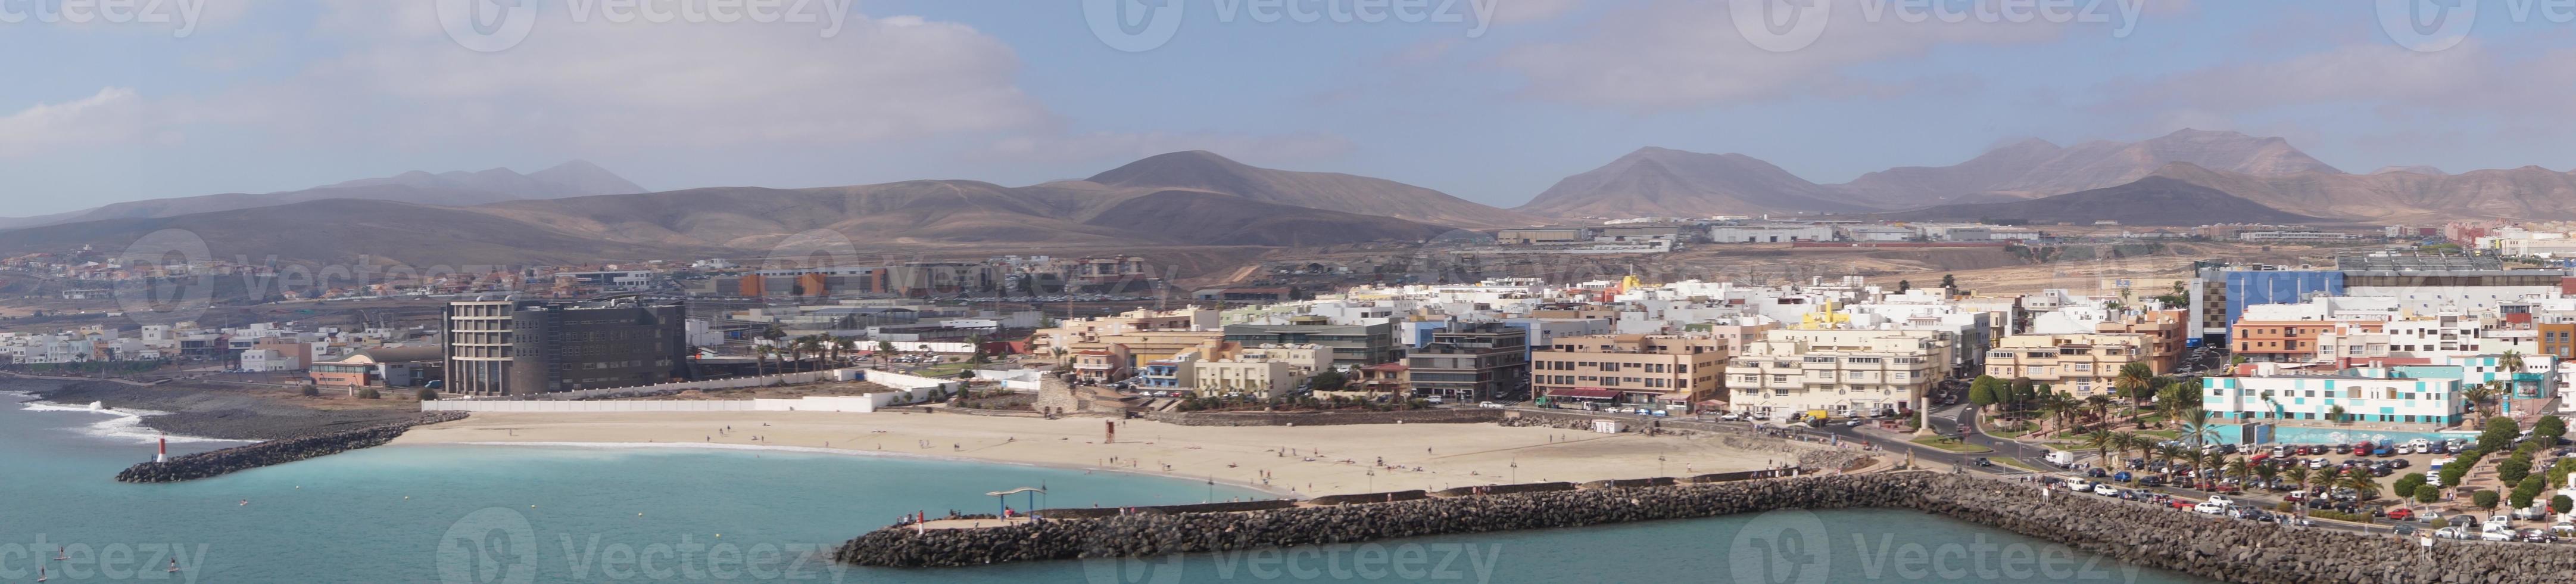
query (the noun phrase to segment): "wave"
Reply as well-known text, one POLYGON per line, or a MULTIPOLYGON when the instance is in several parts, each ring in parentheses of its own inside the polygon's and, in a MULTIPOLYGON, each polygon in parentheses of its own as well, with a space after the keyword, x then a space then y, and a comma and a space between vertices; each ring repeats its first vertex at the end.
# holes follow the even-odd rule
POLYGON ((84 434, 105 439, 149 444, 165 438, 172 443, 236 443, 253 441, 219 439, 178 435, 166 435, 143 425, 143 419, 148 416, 165 415, 169 413, 149 410, 108 408, 93 409, 85 405, 75 406, 35 401, 23 402, 20 409, 30 411, 87 413, 112 416, 108 419, 85 425, 79 430, 84 434))

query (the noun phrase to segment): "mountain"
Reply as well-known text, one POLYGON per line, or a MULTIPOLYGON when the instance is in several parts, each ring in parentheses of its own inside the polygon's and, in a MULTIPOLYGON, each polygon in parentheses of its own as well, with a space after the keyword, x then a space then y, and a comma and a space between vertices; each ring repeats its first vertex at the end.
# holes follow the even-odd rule
MULTIPOLYGON (((1469 228, 1511 227, 1537 225, 1546 220, 1476 203, 1430 189, 1382 179, 1337 173, 1286 171, 1249 166, 1207 151, 1187 151, 1155 155, 1075 182, 1116 189, 1165 190, 1193 190, 1227 194, 1254 201, 1403 219, 1412 221, 1469 228)), ((1072 188, 1089 188, 1075 183, 1072 188)))
POLYGON ((2155 175, 2220 190, 2285 211, 2357 222, 2382 223, 2440 223, 2463 219, 2576 220, 2576 210, 2568 203, 2576 200, 2576 174, 2532 166, 2441 174, 2411 171, 2379 172, 2365 175, 2313 172, 2275 176, 2264 176, 2218 170, 2178 163, 2160 170, 2155 175))
POLYGON ((0 231, 0 250, 24 251, 65 249, 86 245, 113 252, 127 249, 148 234, 167 229, 181 229, 204 240, 215 259, 259 264, 268 261, 346 264, 361 256, 416 266, 521 265, 535 263, 586 263, 608 258, 681 257, 699 252, 685 246, 636 245, 574 234, 468 210, 379 200, 331 199, 264 208, 227 210, 166 217, 109 219, 0 231))
POLYGON ((533 173, 521 174, 506 168, 497 168, 476 172, 454 171, 434 174, 421 171, 413 171, 391 177, 355 180, 326 186, 322 188, 342 188, 399 185, 428 189, 482 192, 503 196, 500 200, 543 199, 590 195, 643 193, 648 190, 587 161, 575 160, 533 173))
POLYGON ((2274 137, 2256 137, 2234 132, 2186 129, 2139 142, 2092 141, 2065 148, 2037 138, 2004 145, 1959 164, 1935 167, 1899 167, 1865 174, 1843 184, 1814 184, 1762 161, 1737 154, 1711 155, 1656 148, 1641 149, 1601 168, 1560 181, 1519 210, 1562 216, 1616 217, 1817 212, 1848 212, 1855 209, 1908 209, 1958 203, 2006 202, 2128 184, 2177 162, 2259 177, 2343 173, 2274 137))
POLYGON ((474 173, 461 172, 433 173, 414 171, 391 177, 357 180, 301 190, 266 193, 231 193, 123 202, 83 210, 34 217, 0 218, 0 229, 8 229, 112 219, 157 218, 330 199, 382 200, 429 205, 462 206, 522 199, 645 192, 643 188, 591 163, 576 160, 524 176, 503 167, 474 173))
POLYGON ((1735 214, 1741 215, 1849 212, 1870 207, 1835 199, 1826 189, 1768 163, 1742 154, 1705 154, 1647 146, 1599 168, 1563 179, 1516 211, 1561 217, 1625 218, 1659 216, 1698 217, 1735 214))
POLYGON ((2221 223, 2268 223, 2289 224, 2321 222, 2318 218, 2283 211, 2216 189, 2168 177, 2152 176, 2127 184, 2029 200, 2008 202, 1941 205, 1929 208, 1885 214, 1880 218, 1911 221, 2023 220, 2036 224, 2072 223, 2087 224, 2107 220, 2129 225, 2194 226, 2221 223))

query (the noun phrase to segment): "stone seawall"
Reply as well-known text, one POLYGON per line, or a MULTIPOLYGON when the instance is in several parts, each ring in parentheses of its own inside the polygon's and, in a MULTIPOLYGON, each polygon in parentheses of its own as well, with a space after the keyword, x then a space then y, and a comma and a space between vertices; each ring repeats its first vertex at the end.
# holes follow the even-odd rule
POLYGON ((400 436, 412 426, 461 420, 468 416, 462 412, 432 412, 405 421, 361 429, 327 433, 270 441, 244 446, 174 457, 164 462, 147 462, 138 464, 117 474, 116 481, 132 483, 168 483, 210 478, 234 472, 310 459, 352 450, 383 445, 400 436))
MULTIPOLYGON (((1908 508, 2011 531, 2134 564, 2231 582, 2274 584, 2449 582, 2492 584, 2559 582, 2576 571, 2576 556, 2559 546, 2446 542, 2429 550, 2395 538, 2243 521, 2091 496, 2061 494, 2043 499, 2033 485, 1954 475, 1899 473, 1755 480, 1726 483, 1519 493, 1231 513, 1135 514, 1098 519, 1060 520, 1002 528, 916 532, 903 528, 881 529, 848 542, 836 551, 836 560, 859 565, 917 568, 1083 558, 1134 557, 1241 550, 1268 547, 1352 543, 1401 538, 1710 517, 1785 509, 1908 508)), ((1724 542, 1711 542, 1711 554, 1725 555, 1724 542)))
POLYGON ((1146 419, 1183 426, 1303 426, 1420 423, 1494 423, 1504 419, 1507 410, 1478 408, 1474 409, 1433 409, 1378 412, 1159 412, 1147 414, 1146 419))

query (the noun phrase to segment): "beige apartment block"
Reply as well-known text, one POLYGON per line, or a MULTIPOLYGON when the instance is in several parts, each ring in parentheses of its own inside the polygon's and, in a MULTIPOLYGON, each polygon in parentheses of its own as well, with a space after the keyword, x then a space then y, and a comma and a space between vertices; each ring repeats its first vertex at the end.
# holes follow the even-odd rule
POLYGON ((2124 366, 2133 363, 2148 363, 2152 369, 2158 364, 2148 348, 2156 344, 2156 339, 2147 335, 2119 333, 2095 333, 2091 334, 2019 335, 2005 338, 1987 352, 1986 375, 2004 379, 2026 378, 2080 398, 2095 395, 2114 395, 2112 381, 2124 366))
POLYGON ((1535 395, 1563 402, 1585 402, 1639 404, 1695 403, 1704 400, 1725 400, 1725 384, 1722 373, 1731 346, 1723 339, 1701 336, 1635 335, 1560 336, 1548 347, 1531 354, 1531 386, 1535 395))
POLYGON ((1729 410, 1741 413, 1765 413, 1781 419, 1793 414, 1822 411, 1835 416, 1872 415, 1888 411, 1915 411, 1930 388, 1948 374, 1948 345, 1936 331, 1773 331, 1766 340, 1748 344, 1727 363, 1726 374, 1730 389, 1729 410), (1785 333, 1836 333, 1826 335, 1785 333))

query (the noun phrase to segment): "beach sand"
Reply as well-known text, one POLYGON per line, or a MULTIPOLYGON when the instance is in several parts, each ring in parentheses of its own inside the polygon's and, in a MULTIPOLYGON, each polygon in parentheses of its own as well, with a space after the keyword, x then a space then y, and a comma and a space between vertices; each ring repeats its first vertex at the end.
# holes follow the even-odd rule
POLYGON ((1131 472, 1242 485, 1295 497, 1531 482, 1643 478, 1754 470, 1793 463, 1788 451, 1753 451, 1726 447, 1717 440, 1634 434, 1605 435, 1564 429, 1506 427, 1494 424, 1436 424, 1257 427, 1176 426, 1147 420, 1117 421, 1116 443, 1103 443, 1107 418, 1048 419, 907 413, 744 412, 645 413, 477 413, 464 421, 414 428, 394 444, 576 443, 777 448, 935 457, 1131 472))

